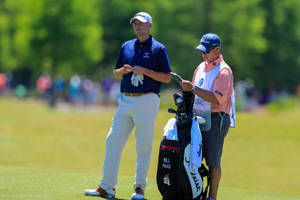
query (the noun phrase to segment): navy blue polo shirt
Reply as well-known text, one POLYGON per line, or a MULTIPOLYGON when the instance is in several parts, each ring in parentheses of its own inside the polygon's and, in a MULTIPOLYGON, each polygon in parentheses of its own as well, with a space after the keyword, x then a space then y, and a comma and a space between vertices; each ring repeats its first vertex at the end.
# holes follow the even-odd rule
MULTIPOLYGON (((139 66, 150 69, 154 71, 161 72, 171 72, 171 69, 168 57, 167 49, 164 45, 157 41, 151 36, 144 42, 140 43, 137 38, 132 40, 127 41, 122 45, 120 50, 115 68, 116 69, 123 67, 124 64, 128 64, 132 66, 139 66)), ((136 87, 131 84, 131 78, 133 73, 132 72, 123 76, 121 83, 121 92, 138 93, 153 92, 159 94, 160 90, 161 82, 155 80, 145 75, 144 76, 143 84, 136 87)))

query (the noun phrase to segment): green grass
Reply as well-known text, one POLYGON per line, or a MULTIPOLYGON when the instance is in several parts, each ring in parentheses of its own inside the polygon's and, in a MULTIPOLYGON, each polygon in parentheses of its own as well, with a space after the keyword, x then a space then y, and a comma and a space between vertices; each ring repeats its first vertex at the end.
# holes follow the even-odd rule
MULTIPOLYGON (((83 195, 83 191, 86 189, 87 185, 92 185, 99 181, 100 176, 92 173, 81 173, 36 169, 17 167, 0 167, 1 181, 0 179, 1 188, 0 199, 19 200, 19 199, 26 200, 50 200, 48 199, 63 200, 69 199, 76 200, 88 200, 99 199, 92 197, 87 197, 83 195)), ((251 200, 255 199, 274 200, 279 200, 283 199, 296 200, 300 197, 296 195, 290 195, 245 189, 228 187, 222 187, 219 199, 234 199, 251 200)), ((120 176, 118 185, 117 196, 118 200, 128 200, 132 192, 132 184, 135 178, 127 176, 120 176)), ((155 178, 149 178, 149 186, 147 189, 148 199, 156 200, 161 199, 156 187, 155 178)))
MULTIPOLYGON (((28 100, 23 102, 12 99, 0 99, 0 200, 28 199, 32 200, 75 199, 99 199, 91 197, 86 197, 82 194, 86 188, 92 188, 97 185, 101 176, 101 170, 103 162, 105 145, 105 138, 110 127, 115 108, 93 111, 82 109, 58 109, 52 110, 42 103, 28 100)), ((238 113, 238 126, 231 130, 225 141, 224 151, 222 164, 223 168, 223 175, 219 192, 219 199, 266 200, 293 200, 300 199, 300 122, 299 108, 293 110, 262 114, 238 113)), ((117 187, 117 198, 122 199, 129 199, 132 192, 135 170, 135 141, 134 134, 132 134, 124 149, 119 174, 119 181, 117 187)), ((151 164, 149 172, 149 183, 147 188, 146 195, 149 200, 159 200, 160 196, 156 186, 155 179, 158 149, 162 134, 163 127, 172 114, 167 113, 165 107, 159 113, 156 125, 151 164)))

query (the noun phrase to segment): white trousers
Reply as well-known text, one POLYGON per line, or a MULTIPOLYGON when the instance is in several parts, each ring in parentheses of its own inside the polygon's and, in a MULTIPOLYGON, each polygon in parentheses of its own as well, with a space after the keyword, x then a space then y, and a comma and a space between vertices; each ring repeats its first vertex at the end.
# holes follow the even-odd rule
POLYGON ((103 167, 102 179, 99 186, 106 190, 109 190, 115 187, 117 183, 117 179, 121 156, 122 151, 135 125, 136 149, 137 154, 136 167, 136 171, 134 188, 139 187, 145 191, 147 180, 147 173, 148 173, 151 156, 154 133, 155 121, 159 109, 160 99, 157 94, 152 93, 136 97, 131 97, 121 94, 118 100, 119 105, 112 121, 111 129, 106 138, 106 142, 105 157, 103 167))

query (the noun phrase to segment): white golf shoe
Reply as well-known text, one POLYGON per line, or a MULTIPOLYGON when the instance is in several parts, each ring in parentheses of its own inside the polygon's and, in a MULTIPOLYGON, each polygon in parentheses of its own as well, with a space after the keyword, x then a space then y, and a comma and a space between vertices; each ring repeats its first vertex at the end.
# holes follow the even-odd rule
POLYGON ((88 196, 98 196, 108 198, 114 198, 115 196, 115 192, 116 194, 115 188, 114 188, 110 190, 104 190, 103 188, 99 187, 95 188, 97 189, 89 189, 85 190, 85 195, 88 196))

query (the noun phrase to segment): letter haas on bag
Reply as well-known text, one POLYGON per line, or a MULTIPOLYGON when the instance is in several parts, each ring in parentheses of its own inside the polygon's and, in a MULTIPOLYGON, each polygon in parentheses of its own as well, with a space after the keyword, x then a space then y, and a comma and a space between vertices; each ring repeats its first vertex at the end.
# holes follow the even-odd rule
POLYGON ((171 169, 170 159, 168 157, 164 157, 163 159, 162 168, 171 169))

